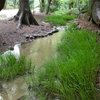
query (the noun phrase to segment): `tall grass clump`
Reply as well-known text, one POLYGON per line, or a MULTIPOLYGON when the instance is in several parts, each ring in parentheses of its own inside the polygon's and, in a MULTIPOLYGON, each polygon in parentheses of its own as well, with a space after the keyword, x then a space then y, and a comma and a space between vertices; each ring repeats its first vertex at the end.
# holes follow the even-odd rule
POLYGON ((69 15, 61 14, 63 15, 58 15, 46 16, 46 21, 50 22, 51 24, 55 26, 60 25, 66 25, 66 21, 72 20, 76 18, 76 16, 74 15, 69 15))
POLYGON ((65 32, 65 33, 62 37, 62 42, 59 44, 58 45, 57 49, 59 54, 55 57, 53 57, 48 61, 44 64, 44 70, 41 71, 41 69, 37 74, 37 78, 32 80, 33 82, 33 86, 38 92, 42 93, 42 97, 44 94, 45 99, 43 100, 47 100, 48 97, 51 100, 53 100, 53 98, 57 98, 60 100, 99 100, 96 93, 94 85, 99 62, 97 58, 98 58, 97 51, 97 45, 96 41, 97 37, 96 34, 91 32, 92 31, 84 30, 77 30, 74 28, 70 28, 69 30, 65 32))
POLYGON ((28 61, 27 63, 26 58, 27 57, 23 56, 18 59, 14 58, 16 57, 14 56, 10 54, 10 55, 5 56, 7 57, 0 55, 0 80, 9 80, 13 79, 17 76, 19 75, 23 75, 27 72, 29 71, 32 66, 32 62, 30 61, 28 61))

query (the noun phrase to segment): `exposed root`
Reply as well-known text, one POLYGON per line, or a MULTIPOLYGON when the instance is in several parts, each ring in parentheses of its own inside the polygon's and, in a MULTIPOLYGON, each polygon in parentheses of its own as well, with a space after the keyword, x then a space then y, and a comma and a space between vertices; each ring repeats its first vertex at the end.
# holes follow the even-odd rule
POLYGON ((17 28, 17 29, 21 28, 22 24, 23 16, 23 12, 22 12, 19 17, 17 28))
POLYGON ((28 12, 27 10, 23 10, 25 11, 18 12, 14 17, 9 19, 9 21, 14 20, 16 23, 18 20, 17 29, 21 28, 22 24, 26 24, 26 25, 30 26, 30 24, 39 25, 31 13, 32 12, 28 12))

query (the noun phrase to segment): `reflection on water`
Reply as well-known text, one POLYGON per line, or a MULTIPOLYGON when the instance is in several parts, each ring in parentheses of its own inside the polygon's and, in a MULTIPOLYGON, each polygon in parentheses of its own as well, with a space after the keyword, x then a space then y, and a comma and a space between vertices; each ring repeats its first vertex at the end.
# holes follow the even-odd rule
POLYGON ((61 42, 60 41, 60 38, 63 32, 59 32, 59 35, 58 33, 56 34, 51 35, 53 36, 44 37, 46 38, 41 38, 36 40, 32 43, 29 43, 21 46, 21 53, 26 55, 27 57, 27 59, 32 59, 32 61, 36 64, 34 65, 39 66, 43 64, 44 60, 47 60, 48 58, 56 53, 56 47, 57 43, 61 42))
POLYGON ((28 90, 27 92, 27 87, 28 87, 23 78, 22 77, 18 77, 20 78, 17 78, 14 80, 10 82, 2 83, 3 90, 2 91, 0 94, 0 100, 16 100, 20 97, 21 97, 26 94, 27 94, 28 90))
MULTIPOLYGON (((60 41, 60 38, 63 32, 58 32, 60 33, 54 34, 54 35, 43 38, 37 39, 32 42, 33 43, 28 43, 21 46, 21 53, 22 55, 26 55, 27 59, 32 59, 32 60, 35 64, 37 68, 43 64, 44 60, 47 60, 50 56, 55 55, 56 55, 56 47, 57 43, 61 42, 60 41)), ((21 77, 17 78, 14 80, 10 82, 2 83, 2 87, 3 87, 2 91, 0 91, 0 100, 16 100, 24 95, 28 94, 28 92, 27 87, 28 87, 23 78, 24 77, 21 77)))

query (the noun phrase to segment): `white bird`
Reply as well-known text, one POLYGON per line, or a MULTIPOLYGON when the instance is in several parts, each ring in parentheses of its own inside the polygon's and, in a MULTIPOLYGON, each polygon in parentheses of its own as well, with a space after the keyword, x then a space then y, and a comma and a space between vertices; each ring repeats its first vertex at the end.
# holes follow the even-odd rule
POLYGON ((20 55, 20 47, 21 45, 20 44, 16 44, 13 48, 13 50, 9 50, 3 53, 2 56, 2 57, 6 58, 7 56, 12 55, 17 59, 19 59, 20 55))

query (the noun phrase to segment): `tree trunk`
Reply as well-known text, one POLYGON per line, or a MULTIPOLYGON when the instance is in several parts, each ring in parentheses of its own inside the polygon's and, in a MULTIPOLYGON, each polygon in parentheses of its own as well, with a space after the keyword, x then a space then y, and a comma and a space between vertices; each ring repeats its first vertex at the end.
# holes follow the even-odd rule
POLYGON ((48 6, 46 12, 47 15, 48 13, 50 8, 51 2, 53 0, 48 0, 48 6))
POLYGON ((81 12, 80 7, 81 2, 82 1, 78 0, 78 5, 79 17, 81 16, 81 12))
POLYGON ((18 21, 18 25, 17 28, 20 28, 22 25, 23 24, 29 25, 30 27, 30 24, 39 25, 33 16, 30 9, 29 4, 29 0, 19 0, 19 9, 18 13, 14 16, 14 20, 17 21, 18 21))
POLYGON ((91 0, 91 14, 93 22, 99 26, 100 26, 100 0, 91 0))
POLYGON ((16 7, 16 0, 14 0, 14 10, 16 7))
POLYGON ((4 5, 6 0, 0 0, 0 12, 4 7, 4 5))
MULTIPOLYGON (((0 11, 3 9, 6 9, 7 5, 7 1, 5 0, 6 1, 2 3, 3 7, 2 5, 2 9, 0 11), (3 3, 4 3, 5 4, 3 4, 3 3)), ((1 9, 1 1, 0 3, 0 7, 1 9)))
POLYGON ((40 11, 43 12, 45 8, 45 1, 43 0, 41 0, 41 7, 40 11))
POLYGON ((91 18, 92 16, 92 12, 93 6, 95 2, 95 0, 89 0, 89 11, 91 18))

